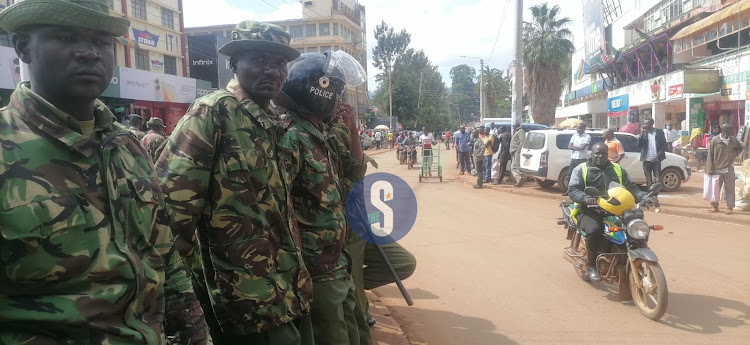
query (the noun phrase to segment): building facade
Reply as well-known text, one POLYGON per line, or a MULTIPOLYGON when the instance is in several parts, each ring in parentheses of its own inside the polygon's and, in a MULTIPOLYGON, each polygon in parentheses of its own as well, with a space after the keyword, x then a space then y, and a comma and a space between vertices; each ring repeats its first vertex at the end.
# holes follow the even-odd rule
MULTIPOLYGON (((365 8, 355 0, 317 0, 313 1, 302 1, 302 18, 271 22, 288 31, 292 37, 290 45, 301 53, 333 51, 342 50, 356 58, 367 71, 367 53, 365 8)), ((217 49, 231 40, 231 35, 236 23, 224 25, 186 28, 189 72, 191 77, 210 81, 215 89, 223 87, 233 78, 228 57, 218 54, 217 49)), ((357 87, 349 87, 343 99, 348 103, 354 105, 359 114, 365 114, 370 104, 367 89, 367 82, 357 87)))
MULTIPOLYGON (((116 65, 110 85, 101 98, 110 108, 120 122, 130 114, 139 114, 146 120, 152 117, 161 117, 167 126, 168 131, 171 131, 190 105, 197 97, 210 91, 211 87, 205 81, 187 78, 186 51, 183 18, 182 0, 110 0, 110 15, 124 17, 131 21, 130 31, 122 37, 115 38, 113 45, 116 65)), ((20 62, 12 46, 11 36, 5 33, 0 33, 0 99, 5 104, 16 85, 21 81, 20 62)), ((13 0, 0 0, 0 10, 10 5, 13 0)))

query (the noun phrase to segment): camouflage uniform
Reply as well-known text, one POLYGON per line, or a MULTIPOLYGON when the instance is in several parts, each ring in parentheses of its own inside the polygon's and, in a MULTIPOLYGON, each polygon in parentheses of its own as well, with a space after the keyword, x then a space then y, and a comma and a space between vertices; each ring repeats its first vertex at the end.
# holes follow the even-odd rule
POLYGON ((95 131, 91 137, 81 136, 78 122, 29 90, 25 84, 20 84, 12 95, 10 104, 0 110, 0 135, 4 152, 0 158, 0 292, 0 344, 165 344, 163 321, 168 335, 182 330, 181 341, 201 344, 207 341, 207 328, 184 266, 173 246, 159 183, 146 153, 125 127, 115 122, 113 114, 99 100, 95 104, 95 131))
POLYGON ((204 310, 214 312, 207 316, 216 344, 222 336, 226 343, 243 340, 246 344, 290 324, 308 313, 312 292, 312 282, 302 260, 300 236, 291 209, 290 195, 277 161, 277 144, 284 132, 273 109, 260 109, 235 82, 225 90, 220 90, 196 100, 174 130, 156 165, 165 191, 177 248, 195 272, 196 289, 204 292, 203 301, 204 310))
POLYGON ((142 141, 145 135, 139 128, 131 126, 128 129, 136 138, 139 142, 142 141))
POLYGON ((160 134, 153 131, 149 131, 149 133, 145 135, 141 142, 151 158, 154 163, 155 163, 159 156, 161 152, 158 150, 162 143, 166 141, 166 138, 160 134))
POLYGON ((291 122, 281 144, 281 152, 289 177, 295 214, 299 223, 303 246, 303 257, 314 282, 313 286, 315 299, 312 304, 312 318, 316 344, 359 344, 359 337, 356 324, 354 286, 349 273, 348 260, 343 250, 346 234, 346 223, 342 191, 339 181, 337 165, 338 161, 333 158, 335 153, 329 145, 326 125, 317 125, 289 110, 291 122))

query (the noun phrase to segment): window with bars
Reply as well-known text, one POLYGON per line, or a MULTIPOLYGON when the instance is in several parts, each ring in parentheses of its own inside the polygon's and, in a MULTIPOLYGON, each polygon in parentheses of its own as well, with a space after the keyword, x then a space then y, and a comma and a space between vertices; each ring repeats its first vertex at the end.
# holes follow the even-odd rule
POLYGON ((317 25, 315 24, 307 24, 306 27, 306 36, 309 37, 314 37, 318 34, 316 32, 317 30, 317 25))
POLYGON ((12 35, 10 34, 0 34, 0 46, 9 47, 13 47, 12 40, 12 35))
POLYGON ((174 13, 171 9, 162 8, 161 11, 161 16, 162 26, 172 29, 174 29, 174 13))
POLYGON ((171 35, 167 34, 169 35, 166 35, 166 39, 165 43, 166 45, 166 49, 169 51, 175 51, 175 43, 176 39, 175 36, 171 35))
POLYGON ((176 57, 170 56, 166 56, 165 54, 164 59, 164 68, 165 74, 177 75, 177 64, 176 57))
POLYGON ((338 36, 339 34, 339 24, 335 23, 333 23, 333 34, 334 36, 338 36))
POLYGON ((146 50, 140 49, 136 49, 135 60, 136 58, 136 69, 144 70, 149 71, 150 69, 149 63, 150 65, 149 52, 146 50))
POLYGON ((311 53, 312 52, 316 53, 318 52, 318 48, 316 47, 307 47, 306 50, 307 53, 311 53))
POLYGON ((143 20, 147 20, 147 13, 146 4, 145 0, 132 0, 132 16, 135 18, 143 20))
POLYGON ((290 34, 292 38, 298 38, 303 36, 303 29, 302 25, 292 25, 294 26, 290 26, 290 34))
POLYGON ((329 36, 330 34, 330 24, 328 23, 323 23, 319 24, 319 35, 322 36, 329 36))

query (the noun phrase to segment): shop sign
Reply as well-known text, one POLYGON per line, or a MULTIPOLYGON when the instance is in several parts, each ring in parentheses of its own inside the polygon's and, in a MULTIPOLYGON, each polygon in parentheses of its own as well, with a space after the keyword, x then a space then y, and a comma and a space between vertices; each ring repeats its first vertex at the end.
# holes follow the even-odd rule
POLYGON ((146 71, 122 67, 119 67, 120 71, 120 78, 121 98, 149 101, 183 103, 192 103, 196 95, 196 79, 153 73, 146 71))
POLYGON ((626 114, 628 109, 628 94, 623 94, 625 95, 616 96, 608 99, 607 105, 608 117, 614 117, 621 116, 626 114))
POLYGON ((703 98, 691 98, 688 102, 689 110, 688 108, 689 114, 690 131, 693 128, 703 128, 703 124, 705 116, 705 113, 703 107, 703 98))
POLYGON ((117 67, 113 69, 113 76, 107 89, 103 92, 101 96, 103 97, 120 98, 121 91, 120 88, 120 71, 117 67))
POLYGON ((146 30, 140 30, 133 28, 134 36, 136 38, 136 42, 154 47, 158 45, 159 36, 150 33, 146 30))
POLYGON ((653 101, 657 101, 662 100, 665 98, 664 91, 664 86, 663 88, 664 81, 663 77, 658 77, 651 80, 650 91, 651 89, 651 100, 653 101))
POLYGON ((212 88, 212 83, 208 81, 196 79, 196 99, 203 96, 207 95, 215 91, 216 90, 212 88))
POLYGON ((680 85, 675 85, 669 86, 668 96, 671 98, 677 98, 682 96, 683 94, 683 84, 678 84, 680 85))
POLYGON ((744 101, 727 101, 725 102, 705 102, 703 105, 703 109, 707 111, 715 111, 738 110, 744 105, 744 101))
POLYGON ((683 92, 687 93, 714 93, 720 91, 719 74, 719 70, 687 70, 685 71, 683 92))
POLYGON ((162 61, 158 60, 151 60, 153 70, 154 69, 159 70, 163 70, 164 64, 162 61))

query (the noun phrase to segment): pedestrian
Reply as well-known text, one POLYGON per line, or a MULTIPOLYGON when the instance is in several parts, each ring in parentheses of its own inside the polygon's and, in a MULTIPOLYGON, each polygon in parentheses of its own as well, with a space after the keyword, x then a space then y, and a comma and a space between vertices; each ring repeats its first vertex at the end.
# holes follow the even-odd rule
POLYGON ((149 129, 149 131, 141 141, 142 144, 155 164, 161 152, 158 150, 162 144, 166 139, 166 131, 165 133, 166 126, 164 126, 162 119, 157 117, 151 117, 146 125, 149 129))
POLYGON ((704 184, 704 198, 710 196, 709 200, 712 207, 708 212, 715 213, 719 211, 719 205, 721 189, 723 184, 724 196, 727 203, 727 209, 726 214, 730 215, 734 213, 735 203, 735 176, 734 165, 735 159, 739 156, 743 149, 742 145, 737 138, 732 135, 734 130, 733 126, 729 123, 726 123, 721 126, 721 133, 712 139, 709 146, 705 172, 711 182, 711 188, 707 188, 704 184))
MULTIPOLYGON (((587 126, 586 123, 579 123, 577 127, 576 133, 572 135, 568 145, 568 149, 571 150, 571 159, 569 167, 567 171, 567 176, 566 180, 569 180, 573 169, 586 161, 588 157, 588 151, 591 140, 591 136, 586 133, 587 126)), ((561 195, 568 196, 567 191, 561 195)))
POLYGON ((512 157, 512 174, 515 181, 515 186, 519 187, 523 186, 524 178, 520 171, 520 165, 521 149, 524 143, 526 134, 521 125, 521 124, 516 122, 513 125, 514 132, 511 139, 510 150, 512 157))
POLYGON ((498 137, 497 136, 499 132, 498 126, 493 122, 491 122, 490 125, 490 134, 496 137, 498 137))
MULTIPOLYGON (((279 98, 290 115, 292 121, 281 142, 280 152, 285 171, 289 174, 288 183, 291 187, 291 199, 295 217, 298 221, 303 246, 302 251, 304 262, 312 278, 314 299, 311 305, 311 317, 316 344, 358 345, 360 341, 356 318, 364 316, 363 312, 355 312, 356 305, 355 288, 348 269, 348 259, 344 251, 346 235, 346 220, 344 203, 336 161, 332 159, 331 152, 336 152, 329 142, 330 134, 324 123, 341 112, 351 133, 356 130, 352 108, 340 101, 348 82, 354 87, 366 81, 364 68, 351 56, 342 51, 323 53, 306 53, 290 64, 287 80, 282 89, 284 97, 279 98), (331 99, 319 89, 323 78, 330 80, 325 90, 332 94, 331 99), (348 71, 362 71, 356 75, 362 78, 349 79, 348 71)), ((350 161, 344 164, 351 180, 363 175, 363 153, 359 150, 351 150, 349 157, 337 157, 350 161)))
MULTIPOLYGON (((422 134, 419 138, 419 140, 422 144, 423 154, 422 153, 423 161, 423 166, 426 165, 427 174, 432 177, 431 170, 432 159, 433 153, 433 144, 435 140, 431 132, 428 132, 424 126, 422 129, 422 134)), ((422 169, 423 173, 425 171, 424 166, 422 169)))
POLYGON ((141 131, 142 126, 142 122, 143 120, 141 116, 137 114, 131 114, 129 117, 129 121, 130 125, 129 129, 130 131, 139 141, 142 140, 145 134, 141 131))
POLYGON ((382 148, 382 144, 383 136, 381 131, 379 130, 375 132, 374 136, 374 140, 376 144, 376 149, 379 150, 382 148))
MULTIPOLYGON (((642 161, 644 173, 647 181, 647 188, 650 188, 653 184, 661 181, 661 163, 666 157, 666 152, 667 144, 665 135, 663 131, 658 129, 654 128, 654 120, 649 118, 644 121, 644 125, 639 140, 639 146, 641 150, 640 160, 642 161)), ((658 208, 659 204, 657 200, 654 206, 658 208)), ((658 193, 654 193, 655 197, 658 193)))
POLYGON ((483 188, 484 176, 485 169, 484 164, 484 154, 486 149, 486 145, 479 137, 480 133, 480 129, 473 129, 472 136, 475 140, 473 146, 472 152, 474 159, 476 170, 477 182, 474 186, 475 189, 479 189, 483 188))
POLYGON ((17 85, 7 106, 0 109, 0 136, 3 146, 0 164, 0 344, 166 344, 168 336, 180 344, 209 344, 210 338, 203 314, 190 283, 186 269, 174 247, 159 182, 147 153, 126 127, 116 122, 114 114, 98 99, 110 84, 115 66, 114 39, 128 33, 130 20, 109 15, 107 1, 100 0, 84 5, 77 1, 48 0, 17 2, 0 12, 0 29, 13 35, 13 45, 20 61, 28 65, 28 80, 17 85))
POLYGON ((500 152, 499 156, 500 164, 498 178, 495 182, 495 184, 502 184, 507 171, 507 164, 511 161, 512 157, 510 150, 511 135, 507 131, 506 126, 502 126, 498 129, 500 144, 500 152))
POLYGON ((680 133, 679 131, 672 129, 672 125, 668 123, 665 130, 665 135, 667 143, 667 148, 668 152, 672 152, 674 151, 675 143, 676 142, 681 138, 680 133))
POLYGON ((492 169, 492 159, 494 154, 493 147, 495 139, 495 136, 490 133, 492 129, 488 128, 485 128, 483 142, 485 146, 484 158, 484 164, 485 168, 484 175, 484 183, 488 183, 491 181, 492 169))
POLYGON ((166 195, 176 245, 193 271, 194 285, 203 293, 200 297, 209 322, 215 344, 314 344, 308 306, 312 297, 312 282, 301 255, 301 242, 296 219, 287 204, 292 192, 286 185, 286 172, 279 167, 277 149, 284 133, 278 117, 270 103, 279 93, 287 75, 287 63, 297 58, 300 52, 288 46, 291 38, 287 31, 276 25, 247 20, 237 24, 231 35, 231 41, 219 48, 219 53, 228 56, 231 69, 236 76, 226 87, 196 100, 169 137, 167 146, 156 164, 166 195))
POLYGON ((392 150, 394 147, 394 135, 392 131, 389 131, 387 135, 389 146, 392 150))
POLYGON ((621 143, 615 136, 615 128, 608 128, 603 134, 604 143, 608 146, 608 156, 610 161, 614 163, 618 163, 625 157, 625 153, 622 147, 621 143))
POLYGON ((451 144, 451 133, 447 128, 444 133, 444 139, 447 151, 448 150, 450 150, 451 144))
POLYGON ((459 154, 460 174, 462 175, 467 172, 471 173, 471 162, 470 157, 471 153, 470 140, 470 135, 466 131, 465 126, 461 126, 458 132, 455 136, 455 144, 456 150, 459 154))

